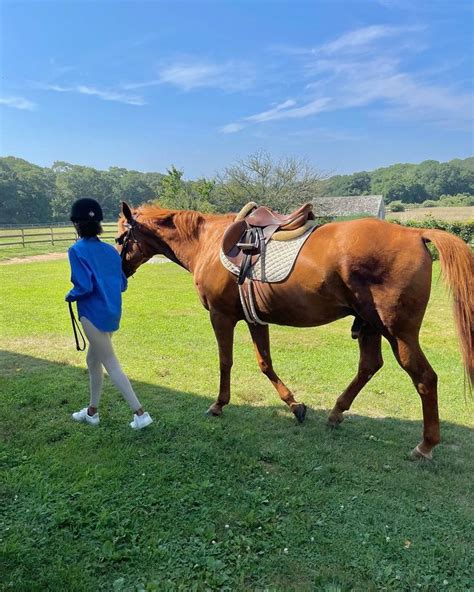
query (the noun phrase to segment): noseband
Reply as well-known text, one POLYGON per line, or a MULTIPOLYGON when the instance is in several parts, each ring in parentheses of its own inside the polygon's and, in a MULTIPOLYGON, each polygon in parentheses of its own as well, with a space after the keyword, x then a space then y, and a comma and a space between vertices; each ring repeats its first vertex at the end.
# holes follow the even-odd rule
POLYGON ((115 239, 116 244, 122 245, 122 247, 120 255, 123 267, 123 265, 126 259, 126 256, 132 244, 135 243, 143 257, 145 255, 135 234, 138 226, 137 218, 133 218, 124 225, 127 230, 119 237, 115 239))

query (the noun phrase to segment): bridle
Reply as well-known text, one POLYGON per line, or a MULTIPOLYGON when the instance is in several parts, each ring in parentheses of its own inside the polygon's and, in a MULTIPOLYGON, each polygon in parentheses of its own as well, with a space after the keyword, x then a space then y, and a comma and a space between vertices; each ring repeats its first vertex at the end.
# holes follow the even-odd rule
MULTIPOLYGON (((124 233, 115 239, 116 244, 121 245, 122 247, 120 255, 123 267, 126 260, 126 256, 133 244, 136 244, 141 254, 145 259, 149 259, 151 255, 147 255, 142 248, 135 232, 140 229, 141 233, 145 235, 147 234, 152 235, 155 240, 157 239, 156 235, 149 229, 140 224, 134 216, 123 225, 126 229, 124 233)), ((185 268, 183 264, 176 256, 170 247, 164 243, 161 246, 163 255, 172 261, 185 268)))
POLYGON ((136 236, 136 231, 138 226, 138 222, 134 216, 133 218, 125 223, 124 226, 126 230, 121 236, 115 239, 116 244, 122 245, 122 247, 120 255, 123 267, 123 265, 126 259, 126 256, 132 244, 135 243, 137 246, 140 252, 144 257, 146 256, 136 236))

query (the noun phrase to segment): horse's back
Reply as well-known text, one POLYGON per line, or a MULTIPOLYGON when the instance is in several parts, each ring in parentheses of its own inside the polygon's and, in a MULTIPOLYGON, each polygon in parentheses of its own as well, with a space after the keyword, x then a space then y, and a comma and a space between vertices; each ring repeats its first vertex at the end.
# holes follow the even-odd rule
POLYGON ((308 247, 312 252, 313 256, 320 253, 327 265, 332 265, 340 272, 362 264, 367 268, 374 267, 373 271, 382 266, 387 270, 393 266, 400 266, 406 262, 411 268, 426 264, 428 253, 424 244, 419 230, 372 218, 366 218, 349 221, 329 223, 318 228, 308 242, 308 247))

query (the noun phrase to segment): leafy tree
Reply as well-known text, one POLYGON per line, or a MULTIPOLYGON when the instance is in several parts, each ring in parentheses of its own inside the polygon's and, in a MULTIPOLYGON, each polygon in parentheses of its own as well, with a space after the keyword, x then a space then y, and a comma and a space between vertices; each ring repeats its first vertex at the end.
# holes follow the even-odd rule
POLYGON ((0 188, 0 202, 3 206, 0 221, 7 224, 20 222, 37 223, 47 222, 51 219, 50 200, 55 191, 54 176, 51 170, 34 165, 22 159, 11 157, 1 159, 2 181, 0 188))
POLYGON ((425 161, 418 165, 401 163, 367 172, 363 171, 348 175, 337 175, 325 180, 304 161, 288 158, 277 161, 264 152, 258 152, 226 169, 217 180, 203 178, 185 182, 183 172, 172 166, 166 175, 154 172, 144 173, 119 167, 111 167, 105 171, 61 161, 54 162, 51 168, 37 166, 23 159, 12 157, 0 158, 0 223, 42 223, 68 220, 72 202, 81 197, 93 197, 102 204, 106 218, 116 218, 120 201, 124 199, 134 205, 158 199, 162 203, 171 207, 209 211, 237 211, 247 202, 253 200, 284 212, 306 201, 322 195, 361 195, 369 193, 382 194, 387 203, 399 201, 416 205, 431 200, 443 205, 474 205, 474 157, 442 163, 432 160, 425 161))
POLYGON ((212 198, 215 182, 204 178, 193 182, 185 182, 183 179, 183 172, 173 165, 167 171, 168 174, 163 178, 161 194, 158 201, 162 205, 170 208, 196 210, 207 212, 213 211, 212 198))
POLYGON ((220 184, 221 206, 227 211, 239 211, 248 201, 254 201, 260 204, 265 204, 273 209, 283 212, 288 212, 295 207, 306 201, 310 201, 315 195, 322 178, 306 161, 287 157, 275 162, 267 152, 257 152, 225 169, 219 178, 220 184))
POLYGON ((439 201, 439 205, 448 206, 474 206, 474 196, 467 193, 461 193, 463 194, 451 195, 441 195, 439 201))
POLYGON ((74 165, 65 169, 64 172, 57 173, 56 178, 56 185, 57 191, 56 195, 51 202, 53 217, 55 220, 62 221, 68 220, 71 206, 73 202, 77 199, 85 197, 90 197, 96 199, 101 205, 103 209, 105 218, 112 218, 118 216, 119 205, 119 201, 114 193, 113 177, 109 174, 87 167, 74 165))
POLYGON ((131 206, 136 206, 156 198, 158 194, 147 184, 142 174, 135 171, 128 171, 125 169, 119 169, 111 168, 109 171, 114 189, 114 195, 117 202, 122 201, 127 201, 131 206))
POLYGON ((19 186, 18 175, 4 162, 0 162, 0 223, 5 224, 13 223, 17 222, 20 217, 20 211, 21 207, 20 198, 18 190, 19 186))
POLYGON ((405 203, 421 203, 426 199, 427 195, 422 185, 410 180, 404 181, 393 181, 389 184, 384 196, 385 202, 389 203, 395 200, 399 200, 405 203))
POLYGON ((434 199, 438 199, 443 194, 454 194, 466 192, 469 193, 474 193, 474 171, 466 167, 462 167, 457 164, 444 163, 440 163, 436 161, 423 161, 417 168, 414 175, 416 180, 425 187, 426 193, 434 199))
POLYGON ((393 212, 401 212, 405 211, 405 205, 400 201, 392 201, 390 204, 390 210, 393 212))
POLYGON ((167 169, 167 173, 162 182, 162 191, 159 199, 163 206, 174 208, 178 207, 178 202, 182 201, 182 193, 184 192, 183 171, 178 169, 173 164, 170 169, 167 169))
POLYGON ((341 175, 335 176, 328 180, 328 182, 325 188, 327 196, 342 196, 369 195, 371 191, 371 178, 369 173, 364 171, 348 175, 341 175))

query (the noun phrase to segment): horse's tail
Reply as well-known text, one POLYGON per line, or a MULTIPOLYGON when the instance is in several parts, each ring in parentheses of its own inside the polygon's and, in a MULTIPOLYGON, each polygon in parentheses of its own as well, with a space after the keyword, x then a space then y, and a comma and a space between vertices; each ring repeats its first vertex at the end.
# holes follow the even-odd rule
POLYGON ((460 342, 461 353, 471 389, 474 384, 474 257, 468 245, 459 238, 445 231, 434 229, 420 229, 422 238, 433 243, 439 253, 443 277, 452 292, 454 303, 454 314, 460 342))

